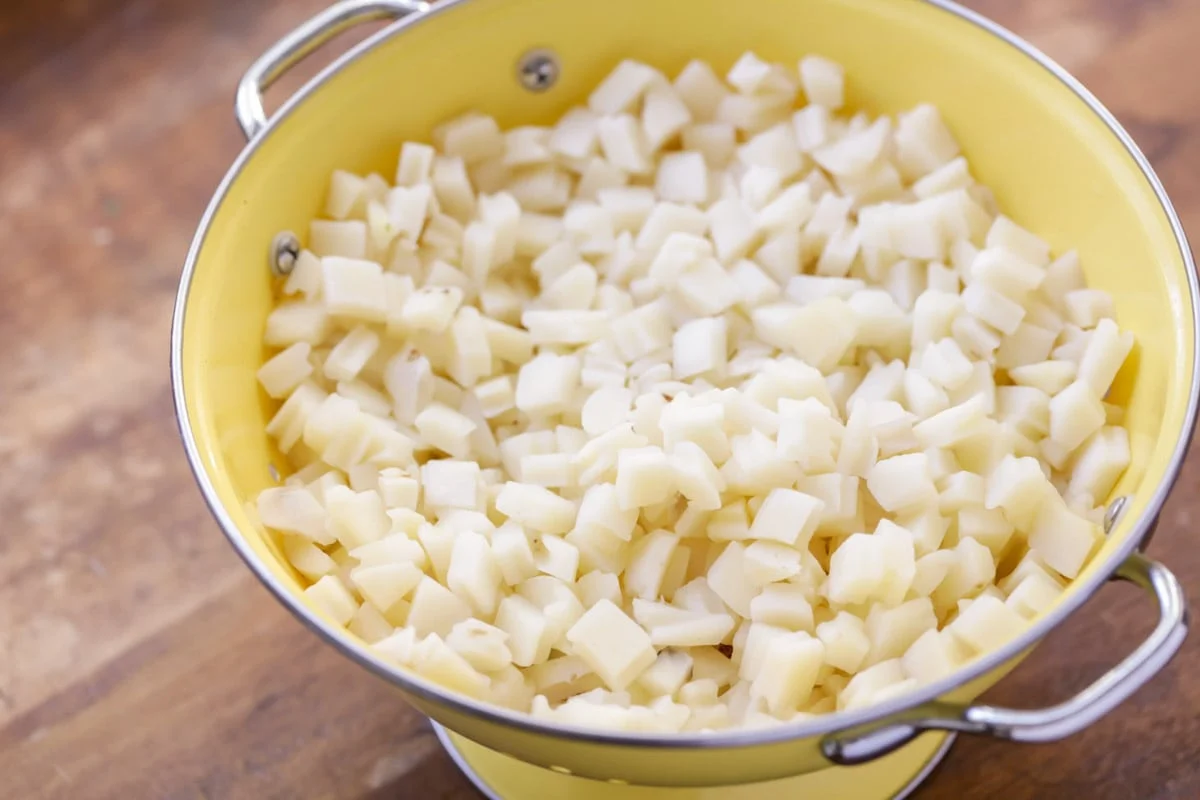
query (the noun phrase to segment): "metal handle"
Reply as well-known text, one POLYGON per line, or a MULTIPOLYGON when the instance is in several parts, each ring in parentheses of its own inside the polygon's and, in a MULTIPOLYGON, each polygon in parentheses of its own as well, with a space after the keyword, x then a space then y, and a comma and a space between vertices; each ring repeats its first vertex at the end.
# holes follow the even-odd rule
POLYGON ((428 9, 429 4, 418 0, 341 0, 320 12, 284 36, 259 57, 246 71, 238 85, 235 102, 235 116, 248 141, 252 139, 268 124, 263 102, 263 92, 285 72, 333 37, 347 29, 363 22, 387 19, 398 19, 413 13, 421 13, 428 9))
POLYGON ((1160 619, 1151 635, 1119 664, 1081 692, 1061 704, 1038 710, 1020 710, 981 705, 967 706, 937 702, 918 707, 879 726, 847 735, 828 738, 821 744, 826 757, 838 764, 853 765, 879 758, 906 744, 924 731, 947 731, 981 734, 1019 742, 1045 742, 1059 740, 1086 728, 1126 699, 1162 669, 1178 651, 1186 637, 1188 620, 1186 600, 1178 579, 1163 565, 1135 552, 1114 573, 1114 578, 1131 582, 1153 593, 1159 607, 1160 619))

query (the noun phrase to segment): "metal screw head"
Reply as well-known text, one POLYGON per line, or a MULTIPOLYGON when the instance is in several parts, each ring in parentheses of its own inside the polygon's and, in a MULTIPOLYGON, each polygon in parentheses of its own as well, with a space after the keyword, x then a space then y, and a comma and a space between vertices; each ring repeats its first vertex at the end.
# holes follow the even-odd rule
POLYGON ((558 59, 551 51, 544 49, 536 49, 528 52, 519 59, 518 66, 518 79, 527 90, 534 92, 546 91, 556 83, 560 73, 560 65, 558 59))
POLYGON ((1110 533, 1112 529, 1120 520, 1128 506, 1129 500, 1128 496, 1122 496, 1113 500, 1106 510, 1103 521, 1103 529, 1106 534, 1110 533))
POLYGON ((281 277, 290 274, 295 265, 296 260, 301 250, 301 246, 298 237, 289 231, 284 231, 276 235, 272 241, 269 256, 269 264, 273 274, 281 277))

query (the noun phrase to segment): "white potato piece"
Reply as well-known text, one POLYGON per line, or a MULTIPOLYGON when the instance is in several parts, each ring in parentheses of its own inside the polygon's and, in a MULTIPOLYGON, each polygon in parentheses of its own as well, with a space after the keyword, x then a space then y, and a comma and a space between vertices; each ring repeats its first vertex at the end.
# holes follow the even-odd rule
POLYGON ((575 651, 604 681, 611 691, 622 691, 656 662, 657 655, 648 634, 619 608, 607 600, 602 600, 586 612, 567 632, 567 640, 571 642, 575 651))

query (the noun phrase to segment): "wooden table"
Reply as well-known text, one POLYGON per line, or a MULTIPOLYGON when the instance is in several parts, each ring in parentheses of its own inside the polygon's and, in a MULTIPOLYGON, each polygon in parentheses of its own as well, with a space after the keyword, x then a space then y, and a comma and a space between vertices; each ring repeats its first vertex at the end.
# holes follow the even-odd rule
MULTIPOLYGON (((167 377, 168 327, 178 274, 194 227, 222 173, 243 144, 230 116, 233 88, 244 66, 278 35, 323 4, 321 0, 158 0, 9 0, 0 7, 0 521, 0 798, 468 798, 476 796, 437 745, 426 724, 378 682, 318 642, 260 588, 223 540, 199 498, 178 445, 167 377)), ((1029 37, 1088 84, 1131 130, 1163 178, 1189 230, 1200 230, 1200 1, 1183 0, 977 0, 969 4, 1029 37)), ((1200 636, 1194 636, 1174 663, 1135 697, 1086 732, 1062 743, 1027 748, 984 740, 962 741, 918 797, 1160 799, 1200 797, 1200 636)), ((1107 668, 1149 629, 1151 610, 1131 590, 1107 589, 989 697, 997 703, 1043 705, 1064 697, 1107 668)), ((1152 549, 1200 596, 1200 550, 1193 542, 1200 457, 1186 466, 1152 549)))

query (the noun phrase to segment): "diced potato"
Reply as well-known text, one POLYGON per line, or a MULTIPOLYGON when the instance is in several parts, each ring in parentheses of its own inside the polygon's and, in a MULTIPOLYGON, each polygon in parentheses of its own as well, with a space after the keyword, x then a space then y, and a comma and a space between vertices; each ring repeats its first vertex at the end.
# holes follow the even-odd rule
POLYGON ((504 484, 494 501, 496 509, 521 525, 541 533, 550 534, 564 533, 570 530, 576 518, 576 507, 574 503, 544 488, 510 481, 504 484))
POLYGON ((731 609, 742 617, 751 617, 750 605, 755 590, 746 579, 745 547, 736 541, 728 543, 707 570, 707 582, 712 591, 731 609))
POLYGON ((342 625, 349 623, 358 607, 357 603, 340 579, 333 575, 324 575, 303 591, 306 599, 337 624, 342 625))
POLYGON ((576 654, 590 665, 612 691, 622 691, 641 674, 655 663, 657 655, 647 633, 615 605, 603 599, 586 612, 567 633, 567 638, 573 646, 576 654))
POLYGON ((949 632, 930 629, 921 634, 912 644, 900 659, 901 665, 905 674, 921 683, 931 683, 952 674, 966 659, 962 646, 949 632))
POLYGON ((945 631, 975 653, 988 652, 999 648, 1018 635, 1025 628, 1025 620, 1001 600, 985 593, 971 601, 952 622, 947 625, 945 631))
POLYGON ((908 591, 915 574, 915 558, 911 533, 886 520, 881 520, 874 534, 856 533, 847 538, 831 555, 828 583, 825 590, 829 602, 846 605, 860 604, 875 599, 891 604, 899 603, 908 591))
POLYGON ((1075 578, 1081 571, 1100 542, 1100 532, 1095 524, 1072 511, 1061 498, 1051 497, 1042 503, 1032 525, 1029 535, 1029 545, 1048 565, 1067 578, 1075 578))
POLYGON ((877 700, 889 688, 900 684, 907 679, 899 658, 881 662, 854 675, 838 697, 838 709, 847 711, 863 707, 877 700))
POLYGON ((1049 416, 1050 439, 1068 451, 1074 450, 1090 436, 1101 428, 1105 421, 1105 412, 1100 400, 1085 381, 1077 380, 1050 399, 1049 416))
POLYGON ((786 583, 775 583, 764 587, 751 601, 750 606, 752 621, 792 630, 801 630, 812 633, 814 628, 814 613, 807 596, 808 592, 805 586, 786 583))
POLYGON ((1119 329, 1111 296, 1089 286, 1074 251, 1053 257, 1049 243, 1002 214, 933 105, 889 115, 844 114, 846 79, 839 64, 811 52, 790 69, 745 52, 722 80, 705 61, 691 61, 672 82, 650 65, 627 59, 555 122, 502 129, 494 118, 472 110, 435 128, 431 144, 402 142, 394 179, 335 170, 307 239, 266 320, 260 386, 279 407, 265 428, 291 476, 257 496, 257 511, 314 607, 388 660, 448 690, 566 725, 651 733, 761 727, 882 702, 939 679, 1014 638, 1053 605, 1100 545, 1102 508, 1133 456, 1123 408, 1133 336, 1119 329))
POLYGON ((864 664, 868 666, 904 655, 915 641, 928 631, 937 631, 938 621, 932 602, 926 597, 910 600, 894 608, 888 608, 878 605, 873 606, 866 619, 865 629, 870 645, 864 664))
POLYGON ((777 541, 801 550, 807 548, 808 542, 819 522, 824 504, 816 498, 791 489, 774 489, 767 496, 755 517, 747 538, 777 541))
POLYGON ((752 683, 751 690, 752 696, 762 699, 771 713, 777 715, 796 709, 812 693, 824 656, 824 647, 820 641, 803 632, 796 632, 773 638, 767 646, 765 662, 752 683))

